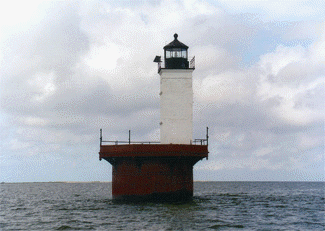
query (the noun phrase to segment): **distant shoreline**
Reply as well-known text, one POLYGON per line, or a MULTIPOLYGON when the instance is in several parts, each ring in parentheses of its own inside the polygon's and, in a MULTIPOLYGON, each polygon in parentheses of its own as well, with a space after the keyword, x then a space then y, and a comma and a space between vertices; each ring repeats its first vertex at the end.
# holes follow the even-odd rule
MULTIPOLYGON (((69 183, 73 184, 74 183, 113 183, 110 181, 49 181, 45 182, 0 182, 0 184, 14 184, 35 183, 69 183)), ((275 183, 291 183, 289 182, 296 183, 302 182, 300 183, 325 183, 325 181, 260 181, 256 180, 258 181, 193 181, 196 182, 221 182, 219 183, 226 182, 253 182, 251 183, 256 182, 275 183)))
POLYGON ((23 183, 111 183, 111 181, 48 181, 46 182, 1 182, 0 184, 8 184, 23 183))

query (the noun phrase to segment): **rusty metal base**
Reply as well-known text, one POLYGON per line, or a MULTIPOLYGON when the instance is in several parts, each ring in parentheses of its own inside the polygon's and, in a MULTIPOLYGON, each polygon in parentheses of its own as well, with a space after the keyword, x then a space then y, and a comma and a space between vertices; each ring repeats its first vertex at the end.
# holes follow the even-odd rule
POLYGON ((101 146, 100 158, 105 159, 113 165, 112 182, 112 194, 114 199, 128 201, 186 201, 191 199, 193 195, 193 167, 196 162, 208 156, 207 146, 187 145, 171 145, 125 145, 101 146))

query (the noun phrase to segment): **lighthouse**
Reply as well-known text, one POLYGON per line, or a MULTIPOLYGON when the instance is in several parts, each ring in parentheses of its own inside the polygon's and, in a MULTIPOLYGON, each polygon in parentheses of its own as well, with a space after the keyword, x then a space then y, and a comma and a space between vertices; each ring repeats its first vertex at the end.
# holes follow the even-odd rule
POLYGON ((178 35, 174 33, 174 40, 164 47, 164 57, 162 61, 160 56, 156 56, 154 62, 158 62, 158 73, 160 77, 160 141, 131 141, 130 130, 128 141, 104 141, 102 137, 102 130, 100 130, 100 146, 99 159, 108 161, 112 166, 112 197, 117 200, 138 201, 182 201, 191 199, 193 195, 193 165, 204 158, 208 158, 208 127, 206 137, 202 139, 193 139, 193 99, 192 74, 195 68, 195 61, 193 57, 189 62, 188 51, 189 47, 178 40, 178 35))
POLYGON ((165 67, 157 69, 160 76, 160 115, 161 119, 160 126, 161 144, 168 144, 172 143, 177 144, 191 144, 193 140, 192 136, 193 130, 193 100, 192 77, 192 73, 194 70, 194 66, 189 67, 188 54, 188 46, 182 43, 178 39, 178 35, 174 33, 174 40, 164 47, 164 59, 165 67))

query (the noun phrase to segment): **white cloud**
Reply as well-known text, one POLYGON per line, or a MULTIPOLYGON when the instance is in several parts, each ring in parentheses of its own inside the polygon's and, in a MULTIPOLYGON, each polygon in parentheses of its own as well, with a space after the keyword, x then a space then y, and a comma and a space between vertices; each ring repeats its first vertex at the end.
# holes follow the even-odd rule
POLYGON ((28 1, 18 0, 14 0, 12 1, 2 1, 0 5, 0 27, 3 26, 15 26, 18 24, 23 24, 27 22, 30 22, 31 19, 35 17, 35 14, 39 5, 46 1, 42 0, 34 0, 28 1))
POLYGON ((261 148, 255 151, 254 154, 259 157, 260 156, 264 156, 272 153, 274 149, 271 147, 265 147, 261 148))
POLYGON ((122 52, 116 44, 108 44, 110 43, 100 46, 95 46, 91 47, 89 54, 85 57, 85 61, 88 66, 93 70, 96 72, 97 71, 105 72, 106 71, 110 71, 116 68, 117 62, 117 61, 121 56, 122 52))
POLYGON ((20 118, 21 122, 26 125, 29 126, 44 126, 48 124, 48 120, 42 118, 34 117, 28 117, 24 118, 20 118))
POLYGON ((317 22, 317 21, 312 20, 310 21, 300 21, 292 23, 292 26, 288 28, 288 29, 284 37, 288 40, 296 40, 294 39, 303 40, 315 40, 319 39, 322 34, 324 30, 325 22, 321 21, 317 22))
POLYGON ((269 0, 258 1, 254 0, 221 0, 226 7, 232 11, 238 12, 242 12, 257 13, 262 15, 264 20, 268 21, 289 20, 297 20, 309 18, 312 19, 319 19, 325 7, 325 4, 321 1, 289 0, 285 1, 269 0))
POLYGON ((31 147, 33 145, 29 142, 22 142, 17 139, 11 139, 9 143, 11 151, 12 150, 21 150, 25 149, 26 151, 26 149, 31 147))
MULTIPOLYGON (((295 63, 299 61, 305 61, 305 51, 303 47, 299 46, 295 47, 296 48, 285 47, 281 45, 279 46, 278 46, 275 52, 270 53, 263 55, 260 59, 259 65, 270 75, 274 75, 276 76, 278 74, 280 70, 287 66, 291 63, 295 63)), ((286 81, 286 79, 284 80, 277 80, 280 81, 286 81)))
POLYGON ((322 60, 315 59, 316 54, 313 51, 313 44, 311 47, 306 49, 301 47, 285 47, 281 46, 277 47, 276 51, 262 56, 259 62, 259 67, 263 71, 258 88, 258 93, 260 100, 265 101, 276 99, 277 103, 271 110, 275 115, 283 119, 290 124, 307 124, 316 121, 321 121, 324 115, 324 109, 315 105, 323 105, 324 100, 323 95, 325 75, 325 66, 322 60), (314 102, 308 100, 310 97, 314 102))
POLYGON ((32 100, 35 100, 41 102, 45 100, 47 99, 45 98, 51 97, 54 93, 55 95, 56 87, 54 82, 55 78, 54 73, 47 74, 41 73, 37 73, 27 81, 30 86, 30 87, 35 89, 35 94, 32 100))
MULTIPOLYGON (((277 18, 295 18, 291 9, 287 16, 281 11, 275 12, 271 2, 227 2, 228 6, 235 10, 230 13, 225 7, 218 7, 206 1, 167 1, 159 3, 145 2, 127 4, 123 1, 114 3, 101 1, 61 2, 53 1, 36 7, 38 16, 30 20, 19 26, 13 21, 15 26, 1 35, 1 59, 0 94, 2 130, 0 134, 5 155, 19 155, 21 148, 34 155, 63 155, 69 159, 71 153, 84 150, 94 150, 98 145, 98 129, 103 128, 107 139, 126 139, 130 128, 134 140, 156 140, 159 135, 159 77, 153 59, 156 55, 162 55, 164 45, 172 40, 175 32, 179 34, 179 40, 188 45, 190 56, 196 55, 196 68, 194 72, 195 136, 199 137, 206 126, 210 127, 210 152, 209 161, 199 165, 198 169, 213 171, 242 170, 253 171, 266 169, 273 171, 288 169, 307 169, 313 171, 309 166, 317 165, 316 161, 324 161, 319 155, 324 139, 322 127, 324 122, 324 93, 325 59, 324 34, 307 36, 307 28, 312 27, 314 33, 321 23, 303 19, 303 14, 296 15, 303 22, 290 24, 277 18), (261 56, 255 63, 243 65, 244 51, 253 52, 255 35, 264 32, 266 27, 270 32, 269 42, 275 45, 270 49, 259 46, 261 56), (284 37, 287 42, 298 39, 308 40, 308 46, 295 41, 295 47, 282 44, 284 37), (247 14, 246 19, 238 15, 255 12, 254 16, 247 14), (276 31, 281 24, 281 32, 276 31)), ((304 2, 293 2, 295 9, 305 6, 304 2)), ((290 3, 278 2, 284 9, 288 9, 290 3)), ((314 6, 311 10, 307 7, 307 12, 319 12, 314 6)), ((35 9, 26 9, 26 15, 30 15, 35 9)))
POLYGON ((209 76, 205 78, 201 81, 195 84, 195 92, 197 96, 199 101, 205 101, 224 102, 231 103, 242 100, 246 98, 246 96, 250 94, 250 90, 246 88, 245 80, 246 78, 245 73, 237 72, 225 72, 215 76, 209 76))

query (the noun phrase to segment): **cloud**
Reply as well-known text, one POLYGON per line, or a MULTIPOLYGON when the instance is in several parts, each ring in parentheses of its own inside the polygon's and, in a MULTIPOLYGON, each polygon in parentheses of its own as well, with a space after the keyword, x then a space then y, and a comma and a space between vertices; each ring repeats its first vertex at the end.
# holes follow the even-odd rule
MULTIPOLYGON (((215 155, 210 156, 206 169, 211 169, 222 172, 227 169, 249 169, 253 171, 265 169, 273 171, 286 169, 292 171, 305 169, 314 166, 317 170, 322 168, 315 162, 316 158, 319 163, 323 163, 324 137, 323 133, 324 123, 324 87, 325 67, 322 58, 317 59, 318 55, 314 48, 323 45, 322 37, 308 47, 279 45, 275 50, 260 56, 258 62, 248 68, 230 72, 225 71, 220 74, 208 76, 196 82, 196 99, 201 105, 196 105, 196 121, 200 124, 208 124, 214 134, 209 137, 214 145, 211 149, 216 150, 215 155)), ((205 164, 200 164, 197 169, 204 169, 205 164)), ((318 174, 317 179, 321 179, 321 175, 318 174)))
POLYGON ((308 18, 315 19, 319 19, 325 6, 323 2, 317 1, 313 1, 293 0, 282 2, 271 0, 260 1, 250 0, 222 0, 218 2, 220 2, 230 10, 238 13, 241 12, 246 12, 260 14, 264 20, 269 21, 283 21, 292 20, 297 21, 308 18))
MULTIPOLYGON (((215 172, 213 180, 218 180, 218 173, 253 172, 267 170, 270 178, 277 171, 304 171, 312 179, 319 179, 319 163, 323 163, 324 137, 324 78, 325 72, 324 33, 317 33, 325 24, 319 20, 312 20, 312 14, 302 15, 275 13, 272 4, 251 2, 247 5, 237 2, 218 5, 203 1, 143 1, 139 2, 73 1, 66 2, 46 1, 33 4, 20 21, 16 19, 2 25, 0 52, 1 62, 0 90, 1 158, 7 158, 0 166, 8 168, 8 160, 15 162, 20 158, 26 158, 33 162, 36 156, 44 158, 44 164, 57 165, 56 161, 66 160, 66 167, 70 166, 76 156, 82 160, 93 157, 88 153, 97 153, 99 128, 104 128, 104 139, 126 140, 130 129, 134 140, 157 140, 159 136, 159 78, 156 65, 152 61, 155 55, 162 55, 164 45, 172 40, 175 32, 179 33, 179 40, 188 45, 190 56, 196 56, 196 69, 193 74, 194 98, 194 138, 205 137, 205 127, 210 126, 210 160, 198 164, 198 170, 215 172), (266 30, 270 38, 264 37, 270 45, 266 47, 255 43, 266 30), (246 63, 247 55, 257 54, 256 59, 246 63), (285 20, 290 16, 290 24, 285 20)), ((291 3, 298 9, 308 4, 300 1, 291 3)), ((310 5, 307 11, 317 13, 318 9, 310 5)), ((283 9, 288 9, 288 3, 282 3, 283 9)))

